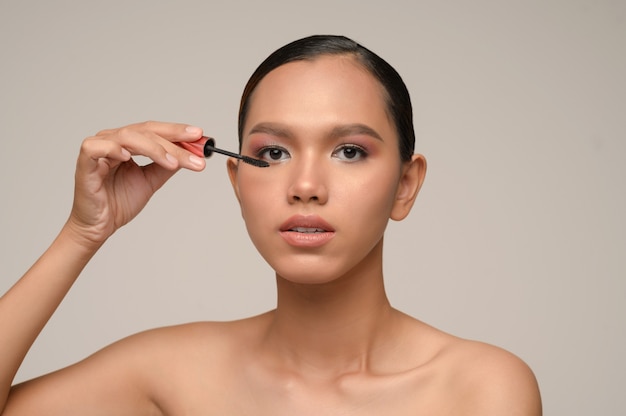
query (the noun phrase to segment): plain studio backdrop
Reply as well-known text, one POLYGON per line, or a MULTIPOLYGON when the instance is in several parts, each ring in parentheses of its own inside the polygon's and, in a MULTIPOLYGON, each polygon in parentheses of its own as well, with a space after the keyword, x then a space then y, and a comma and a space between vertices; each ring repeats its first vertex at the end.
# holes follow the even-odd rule
MULTIPOLYGON (((537 374, 547 415, 626 415, 626 283, 626 82, 626 7, 623 1, 267 1, 34 1, 0 0, 0 136, 3 144, 0 154, 0 291, 5 292, 48 246, 66 219, 71 206, 75 160, 82 140, 100 130, 151 119, 199 124, 221 147, 235 151, 238 102, 245 82, 261 60, 278 47, 297 38, 318 33, 344 34, 362 43, 389 61, 402 75, 413 96, 418 152, 425 154, 430 164, 424 188, 408 220, 390 224, 385 243, 385 276, 390 298, 396 307, 449 333, 502 346, 524 359, 537 374)), ((200 320, 230 320, 263 312, 275 306, 274 275, 250 243, 226 174, 224 156, 214 155, 203 173, 180 172, 158 193, 137 220, 118 232, 97 254, 30 351, 17 377, 22 380, 69 365, 121 337, 153 327, 200 320)))

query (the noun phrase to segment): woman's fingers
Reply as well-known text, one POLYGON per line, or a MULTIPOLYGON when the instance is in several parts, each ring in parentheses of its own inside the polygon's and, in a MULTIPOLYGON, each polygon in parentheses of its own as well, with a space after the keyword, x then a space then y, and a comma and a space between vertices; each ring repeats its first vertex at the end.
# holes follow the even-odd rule
POLYGON ((103 130, 96 134, 96 136, 110 135, 115 132, 122 130, 150 131, 159 135, 171 141, 178 141, 179 138, 185 141, 199 139, 202 135, 202 129, 198 127, 186 124, 154 121, 143 121, 145 122, 136 123, 125 126, 119 128, 103 130))
POLYGON ((128 161, 131 157, 131 153, 127 148, 123 147, 117 142, 96 137, 92 137, 84 140, 81 146, 81 150, 79 154, 79 162, 82 162, 86 164, 92 163, 95 165, 102 158, 114 160, 120 162, 128 161))
POLYGON ((94 136, 83 140, 77 164, 74 203, 70 219, 89 241, 100 243, 139 213, 154 193, 181 167, 197 171, 204 169, 205 161, 177 145, 177 142, 198 140, 202 135, 202 130, 185 124, 153 122, 145 122, 114 129, 103 130, 94 136), (154 162, 140 167, 131 157, 135 155, 147 157, 154 162))
MULTIPOLYGON (((174 144, 178 142, 196 141, 202 136, 203 132, 201 128, 179 123, 168 123, 152 121, 148 121, 114 129, 108 129, 100 132, 92 138, 114 142, 133 155, 139 155, 147 157, 166 169, 184 168, 196 171, 204 169, 206 161, 174 144)), ((115 153, 112 149, 106 149, 111 151, 110 155, 116 160, 115 153)), ((99 157, 109 157, 100 154, 99 157)))

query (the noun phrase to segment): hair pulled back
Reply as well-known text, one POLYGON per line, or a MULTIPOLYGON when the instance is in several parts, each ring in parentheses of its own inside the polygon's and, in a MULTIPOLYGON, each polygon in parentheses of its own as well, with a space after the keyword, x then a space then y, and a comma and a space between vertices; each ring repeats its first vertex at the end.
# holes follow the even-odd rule
POLYGON ((244 89, 241 100, 238 122, 238 130, 240 149, 243 137, 243 131, 253 93, 262 79, 273 70, 287 63, 296 61, 311 60, 324 55, 346 55, 351 56, 379 81, 386 93, 386 100, 387 110, 394 123, 398 138, 401 161, 409 161, 414 153, 415 141, 412 107, 408 90, 400 75, 390 64, 373 52, 354 41, 344 36, 328 35, 313 35, 292 42, 278 49, 266 58, 253 73, 244 89))

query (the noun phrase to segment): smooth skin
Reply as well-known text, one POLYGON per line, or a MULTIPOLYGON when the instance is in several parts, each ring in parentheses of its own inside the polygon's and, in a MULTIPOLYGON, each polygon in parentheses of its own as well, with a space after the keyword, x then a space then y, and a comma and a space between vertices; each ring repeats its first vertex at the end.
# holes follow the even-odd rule
POLYGON ((286 64, 269 73, 256 89, 244 131, 242 153, 267 160, 272 166, 262 169, 228 160, 228 172, 252 241, 276 273, 278 300, 276 309, 259 316, 233 322, 203 322, 152 330, 121 340, 73 366, 14 387, 9 387, 24 355, 90 258, 114 231, 132 219, 160 186, 180 168, 201 171, 205 163, 171 142, 194 141, 203 134, 200 129, 180 124, 149 122, 106 131, 84 141, 77 163, 75 201, 70 217, 51 247, 0 301, 0 336, 9 342, 0 343, 0 407, 5 415, 363 415, 541 415, 541 404, 535 376, 519 358, 496 347, 453 337, 392 308, 385 294, 382 270, 383 235, 388 219, 402 220, 410 211, 424 179, 427 164, 420 154, 401 164, 395 130, 386 111, 384 92, 378 82, 349 57, 335 56, 286 64), (287 229, 295 222, 314 223, 327 231, 321 236, 295 234, 287 229), (130 155, 146 155, 156 163, 142 168, 133 163, 130 155), (323 244, 309 242, 319 237, 323 244))

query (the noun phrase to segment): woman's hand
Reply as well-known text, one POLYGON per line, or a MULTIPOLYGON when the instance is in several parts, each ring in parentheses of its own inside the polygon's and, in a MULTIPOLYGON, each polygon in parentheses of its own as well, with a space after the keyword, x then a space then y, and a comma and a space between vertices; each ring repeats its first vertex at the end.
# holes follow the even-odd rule
POLYGON ((181 167, 196 171, 204 169, 205 161, 176 145, 175 142, 188 142, 197 140, 203 135, 200 128, 182 124, 154 122, 150 121, 109 130, 105 130, 83 141, 77 163, 75 178, 75 192, 73 206, 67 225, 75 236, 81 239, 81 244, 92 244, 96 247, 100 245, 119 228, 127 223, 137 215, 156 191, 181 167), (154 161, 146 166, 140 166, 130 157, 134 155, 144 156, 154 161))

